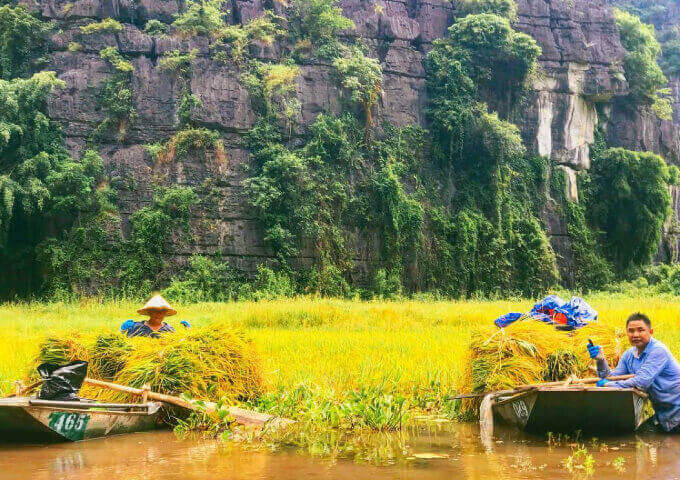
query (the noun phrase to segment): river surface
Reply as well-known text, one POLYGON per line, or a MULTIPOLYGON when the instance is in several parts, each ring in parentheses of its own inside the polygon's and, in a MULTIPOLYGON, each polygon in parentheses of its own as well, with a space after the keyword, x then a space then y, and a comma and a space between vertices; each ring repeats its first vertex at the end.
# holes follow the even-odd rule
POLYGON ((568 457, 573 456, 577 446, 570 439, 553 446, 544 438, 529 436, 506 430, 497 431, 493 440, 481 443, 477 426, 456 424, 423 428, 396 435, 384 436, 373 454, 364 455, 361 463, 345 459, 334 460, 314 457, 307 453, 245 449, 236 445, 196 438, 179 440, 170 432, 141 433, 86 442, 45 446, 0 446, 0 480, 80 479, 95 480, 175 480, 203 480, 212 479, 247 480, 268 479, 287 480, 310 479, 394 479, 433 480, 456 479, 520 479, 591 478, 599 480, 612 479, 680 479, 680 436, 645 435, 583 440, 594 462, 591 468, 587 466, 588 461, 578 457, 569 464, 568 457), (371 464, 377 460, 385 465, 379 466, 371 464))

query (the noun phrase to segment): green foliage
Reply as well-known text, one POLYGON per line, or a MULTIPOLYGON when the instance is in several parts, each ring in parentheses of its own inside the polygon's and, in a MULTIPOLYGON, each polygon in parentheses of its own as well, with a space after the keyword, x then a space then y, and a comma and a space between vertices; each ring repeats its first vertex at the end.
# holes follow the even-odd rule
POLYGON ((614 278, 610 264, 605 260, 602 250, 602 243, 586 222, 586 209, 582 204, 566 201, 564 208, 565 219, 567 223, 567 231, 569 235, 574 262, 573 268, 571 272, 576 289, 584 292, 601 289, 610 283, 614 278))
POLYGON ((373 153, 361 147, 361 127, 350 114, 337 118, 320 114, 311 126, 304 146, 296 150, 282 146, 280 136, 270 123, 262 122, 249 133, 249 145, 253 160, 253 171, 245 183, 245 189, 263 227, 265 243, 277 256, 282 265, 288 265, 288 259, 304 250, 313 252, 316 261, 304 280, 306 291, 326 295, 348 296, 352 293, 347 279, 354 255, 348 246, 349 232, 355 229, 379 232, 382 248, 376 254, 399 278, 405 263, 415 256, 420 236, 422 206, 404 189, 405 163, 416 158, 405 146, 401 134, 395 131, 391 142, 377 142, 373 153))
POLYGON ((187 53, 181 53, 176 49, 164 54, 159 61, 159 65, 162 70, 172 73, 174 75, 185 78, 189 76, 191 72, 191 66, 192 62, 196 57, 198 51, 194 49, 187 53))
POLYGON ((217 39, 221 46, 228 46, 232 49, 230 57, 225 57, 223 50, 217 53, 215 58, 225 63, 228 58, 238 62, 244 60, 246 56, 246 50, 252 41, 256 41, 265 45, 269 45, 273 44, 276 38, 284 34, 285 30, 278 25, 284 20, 269 11, 266 11, 264 15, 252 19, 244 25, 228 25, 223 27, 219 32, 217 39))
POLYGON ((372 284, 372 293, 378 298, 390 299, 399 297, 402 292, 402 284, 400 276, 397 272, 388 272, 384 269, 380 268, 375 274, 372 284))
POLYGON ((461 17, 472 14, 476 15, 484 13, 494 14, 506 18, 511 21, 515 20, 517 16, 517 3, 513 0, 460 0, 456 5, 456 12, 457 16, 461 17))
POLYGON ((65 83, 57 78, 54 72, 39 72, 28 78, 12 78, 27 75, 33 70, 40 55, 46 53, 48 25, 31 16, 26 8, 22 5, 13 8, 9 6, 0 7, 0 264, 4 273, 0 286, 0 293, 4 298, 16 295, 32 295, 44 287, 44 270, 39 259, 40 244, 66 230, 83 215, 93 215, 111 206, 107 189, 94 187, 102 179, 102 159, 93 151, 86 151, 79 161, 73 159, 65 149, 59 125, 47 116, 46 99, 54 90, 65 87, 65 83))
POLYGON ((492 89, 497 92, 512 92, 524 86, 529 76, 536 67, 542 49, 530 36, 513 30, 508 19, 497 15, 485 13, 476 15, 469 15, 456 21, 449 29, 449 38, 443 41, 454 48, 458 53, 457 58, 465 67, 468 74, 479 87, 492 89))
POLYGON ((107 47, 100 52, 100 56, 114 69, 114 73, 101 84, 99 98, 99 107, 104 110, 107 116, 95 129, 94 136, 98 138, 106 137, 112 130, 116 130, 118 142, 124 140, 129 126, 136 120, 137 114, 134 108, 131 86, 132 75, 134 71, 133 65, 124 59, 115 47, 107 47))
POLYGON ((238 288, 237 277, 228 263, 201 256, 193 255, 189 261, 188 267, 183 273, 182 279, 175 277, 170 284, 162 293, 171 301, 179 301, 185 303, 193 303, 205 301, 228 301, 236 297, 238 288))
POLYGON ((71 299, 100 292, 111 285, 112 278, 116 278, 117 272, 113 272, 101 267, 107 258, 114 258, 117 254, 121 238, 114 233, 120 231, 120 219, 116 213, 103 212, 81 218, 73 226, 58 237, 47 239, 38 246, 38 260, 42 267, 46 280, 41 292, 47 297, 62 299, 71 299))
POLYGON ((122 24, 118 21, 112 18, 107 18, 99 22, 94 22, 80 27, 81 33, 85 34, 106 33, 114 33, 121 32, 123 28, 122 24))
POLYGON ((304 42, 313 49, 316 56, 327 59, 334 59, 341 55, 341 44, 338 38, 341 32, 355 28, 354 22, 342 14, 342 9, 337 5, 336 0, 294 0, 291 6, 291 13, 294 20, 291 25, 291 31, 294 38, 304 42))
POLYGON ((675 165, 668 165, 669 177, 668 183, 669 185, 678 186, 680 185, 680 169, 675 165))
POLYGON ((282 261, 298 253, 297 244, 301 235, 314 233, 307 231, 313 229, 314 199, 316 182, 312 183, 312 172, 305 158, 280 146, 270 153, 270 157, 262 166, 258 175, 250 178, 245 182, 246 193, 260 220, 266 227, 264 238, 266 244, 275 251, 282 261))
POLYGON ((83 47, 82 44, 81 44, 77 42, 70 42, 68 46, 68 51, 75 53, 76 52, 82 51, 83 47))
POLYGON ((663 71, 670 75, 680 75, 680 27, 674 26, 661 32, 658 39, 661 45, 662 51, 662 56, 659 62, 663 71))
POLYGON ((205 128, 186 128, 177 132, 169 141, 164 144, 152 144, 147 146, 147 150, 154 160, 160 162, 170 162, 184 159, 188 156, 190 152, 199 151, 204 153, 211 149, 214 154, 217 161, 223 161, 226 157, 223 144, 219 132, 205 128))
POLYGON ((362 50, 356 46, 346 50, 343 56, 338 58, 333 62, 333 66, 340 79, 341 86, 349 92, 353 101, 361 105, 364 111, 366 131, 369 132, 373 124, 371 109, 382 93, 382 68, 378 60, 365 56, 362 50))
POLYGON ((402 395, 391 393, 383 386, 365 387, 349 392, 341 398, 334 398, 327 392, 311 389, 303 384, 289 391, 280 390, 263 395, 251 403, 251 407, 259 411, 264 411, 274 415, 295 419, 301 429, 284 432, 285 438, 277 440, 283 444, 312 447, 311 442, 322 442, 318 435, 330 428, 343 430, 358 429, 369 429, 375 431, 389 431, 402 430, 409 418, 410 403, 402 395), (317 431, 320 425, 322 432, 317 431))
MULTIPOLYGON (((516 126, 502 120, 477 99, 489 88, 504 92, 512 104, 536 66, 540 49, 530 37, 513 31, 507 18, 488 13, 471 14, 457 20, 449 30, 450 36, 435 42, 426 62, 429 98, 428 112, 435 148, 435 158, 440 168, 447 173, 455 189, 450 208, 432 206, 426 213, 425 220, 429 238, 424 254, 426 285, 457 296, 515 291, 527 295, 539 295, 557 281, 556 260, 540 221, 546 173, 545 160, 527 155, 516 126)), ((471 2, 468 7, 488 11, 494 5, 471 2)))
MULTIPOLYGON (((199 201, 196 193, 189 187, 158 188, 150 205, 139 210, 129 217, 130 234, 126 240, 122 236, 120 218, 112 212, 94 214, 82 219, 58 238, 42 243, 40 250, 40 259, 48 275, 47 293, 67 297, 76 294, 108 293, 113 296, 135 298, 146 296, 168 282, 167 246, 171 240, 178 246, 186 242, 192 208, 199 201)), ((201 265, 197 263, 194 268, 200 270, 201 265)))
POLYGON ((41 55, 47 53, 46 46, 47 35, 50 25, 32 16, 24 5, 13 6, 5 5, 0 8, 0 79, 8 80, 17 77, 26 77, 30 74, 41 55))
POLYGON ((253 61, 251 65, 251 71, 242 75, 242 81, 249 90, 253 107, 265 118, 279 119, 285 122, 290 133, 294 122, 300 112, 301 104, 297 97, 297 80, 299 73, 299 67, 291 64, 269 64, 253 61))
POLYGON ((101 173, 101 165, 94 162, 78 163, 69 157, 62 145, 59 127, 45 115, 45 97, 56 88, 62 88, 65 84, 56 78, 55 72, 41 72, 28 79, 19 79, 8 81, 0 80, 0 166, 0 191, 3 202, 0 217, 0 230, 3 234, 1 245, 6 243, 12 228, 23 228, 19 224, 24 223, 26 228, 31 228, 31 221, 46 215, 52 217, 61 214, 72 214, 87 201, 94 177, 101 173))
POLYGON ((100 53, 100 57, 104 60, 108 62, 114 69, 121 73, 130 73, 130 74, 134 72, 134 68, 131 63, 125 60, 119 52, 116 47, 105 47, 100 53))
MULTIPOLYGON (((130 218, 130 238, 122 244, 119 255, 109 266, 119 273, 121 289, 127 296, 138 296, 156 289, 163 283, 167 275, 165 268, 167 257, 167 246, 172 232, 178 229, 188 233, 191 209, 199 200, 192 188, 175 186, 157 191, 152 204, 137 211, 130 218)), ((181 240, 181 237, 174 240, 181 240)))
POLYGON ((41 287, 40 266, 36 264, 36 248, 39 243, 66 228, 84 211, 98 211, 103 200, 93 188, 102 173, 102 159, 93 152, 86 152, 81 161, 76 161, 69 156, 63 146, 59 126, 46 116, 45 98, 51 91, 65 85, 51 72, 41 72, 28 79, 0 80, 0 171, 0 247, 3 269, 6 273, 0 289, 4 293, 34 293, 41 287))
POLYGON ((642 23, 638 17, 619 9, 615 9, 614 13, 622 44, 627 53, 624 63, 625 74, 630 88, 630 100, 637 106, 648 107, 660 118, 668 120, 672 118, 672 107, 668 96, 670 92, 666 87, 667 80, 658 64, 657 60, 661 53, 661 48, 655 37, 653 26, 642 23))
POLYGON ((241 298, 251 298, 257 300, 272 299, 284 297, 293 297, 296 293, 296 287, 294 282, 286 272, 282 271, 276 271, 263 265, 259 265, 255 276, 251 284, 252 293, 249 293, 247 288, 243 289, 246 296, 241 298))
POLYGON ((607 254, 621 274, 633 267, 639 267, 648 264, 657 250, 663 225, 671 212, 671 201, 667 186, 671 176, 664 160, 657 155, 647 152, 635 152, 619 148, 606 150, 601 157, 594 160, 591 168, 592 184, 592 194, 588 201, 588 211, 591 222, 603 231, 607 254))
POLYGON ((663 23, 667 18, 669 8, 668 1, 664 0, 632 0, 627 2, 616 2, 620 8, 640 18, 643 22, 655 24, 663 23))
POLYGON ((153 36, 161 36, 165 35, 168 31, 168 25, 156 19, 152 19, 146 22, 144 29, 144 33, 153 36))
POLYGON ((173 29, 185 36, 206 35, 213 35, 220 31, 224 24, 222 8, 222 0, 188 0, 185 11, 177 16, 176 20, 171 24, 173 29))

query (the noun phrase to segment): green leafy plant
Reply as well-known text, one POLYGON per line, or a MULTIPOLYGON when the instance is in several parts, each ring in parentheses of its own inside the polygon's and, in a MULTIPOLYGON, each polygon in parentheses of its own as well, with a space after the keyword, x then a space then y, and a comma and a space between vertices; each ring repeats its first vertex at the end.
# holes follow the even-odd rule
POLYGON ((144 29, 144 33, 153 36, 162 36, 168 33, 168 25, 156 19, 150 19, 145 25, 144 29))
POLYGON ((226 160, 226 155, 223 143, 218 132, 204 128, 186 128, 173 135, 169 141, 164 144, 153 144, 147 147, 147 151, 151 154, 154 159, 159 162, 168 162, 185 159, 190 152, 197 151, 204 152, 211 148, 217 162, 222 162, 226 160))
MULTIPOLYGON (((267 45, 273 44, 276 38, 284 34, 286 31, 279 26, 283 19, 275 15, 270 11, 266 11, 264 15, 252 19, 244 25, 228 25, 223 27, 219 32, 217 36, 219 43, 223 46, 229 46, 231 49, 230 59, 239 62, 243 61, 246 56, 246 50, 251 43, 255 41, 267 45)), ((217 52, 216 58, 224 63, 227 58, 223 52, 217 52)))
POLYGON ((291 25, 291 31, 294 38, 306 45, 306 49, 314 50, 316 56, 327 59, 334 59, 341 55, 341 45, 339 38, 341 32, 354 29, 355 25, 353 21, 342 14, 342 9, 337 5, 336 0, 294 0, 291 6, 291 14, 294 20, 291 25))
POLYGON ((98 33, 117 33, 123 31, 123 25, 118 21, 112 18, 106 18, 99 22, 94 22, 80 27, 81 33, 88 35, 98 33))
POLYGON ((69 156, 63 145, 60 127, 46 115, 46 97, 54 90, 65 86, 53 72, 41 72, 28 79, 0 80, 0 176, 0 249, 3 253, 1 263, 7 273, 0 285, 0 292, 35 292, 41 287, 40 268, 36 260, 36 248, 39 243, 69 227, 82 212, 98 210, 101 206, 95 186, 102 175, 102 159, 93 152, 88 152, 78 161, 69 156), (22 277, 25 281, 17 282, 22 277))
POLYGON ((24 5, 19 4, 15 7, 5 5, 0 7, 0 79, 8 80, 17 77, 26 77, 30 74, 43 55, 47 53, 47 35, 49 31, 49 24, 38 19, 32 15, 24 5))
POLYGON ((338 58, 333 62, 333 66, 339 77, 342 87, 350 93, 352 100, 361 105, 365 115, 366 139, 369 135, 373 124, 372 108, 382 93, 382 69, 378 60, 365 56, 359 48, 355 47, 346 51, 344 56, 338 58))
POLYGON ((671 213, 670 207, 671 201, 667 185, 671 178, 665 161, 661 157, 649 152, 636 152, 618 148, 607 150, 593 162, 591 170, 592 182, 592 194, 588 202, 588 210, 591 221, 602 230, 607 247, 605 251, 621 273, 632 267, 638 267, 650 263, 659 243, 662 227, 671 213))
POLYGON ((184 36, 207 35, 213 35, 219 32, 223 25, 222 0, 188 0, 185 11, 178 15, 172 24, 172 28, 184 36))
POLYGON ((661 48, 655 36, 654 27, 642 23, 639 18, 623 10, 615 9, 614 13, 622 44, 627 53, 624 63, 625 74, 630 88, 630 99, 635 106, 640 106, 649 108, 660 118, 668 120, 672 117, 672 108, 669 97, 670 92, 667 88, 667 79, 656 61, 661 54, 661 48))
POLYGON ((494 14, 506 18, 511 21, 515 20, 517 16, 517 3, 513 0, 461 0, 456 3, 456 12, 457 16, 461 17, 472 14, 475 15, 485 13, 494 14))
POLYGON ((131 86, 132 75, 134 71, 133 65, 122 57, 115 47, 107 47, 100 52, 100 56, 114 69, 113 74, 103 82, 100 90, 99 105, 106 113, 106 117, 95 129, 94 136, 100 138, 105 137, 112 130, 116 130, 118 141, 124 141, 128 128, 138 118, 134 107, 131 86))

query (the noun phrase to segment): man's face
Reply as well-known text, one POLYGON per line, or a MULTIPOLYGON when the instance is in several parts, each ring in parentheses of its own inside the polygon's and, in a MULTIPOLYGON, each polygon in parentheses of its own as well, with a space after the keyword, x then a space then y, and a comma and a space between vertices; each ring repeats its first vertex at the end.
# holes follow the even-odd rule
POLYGON ((627 324, 627 334, 631 345, 640 348, 644 347, 649 343, 654 330, 647 326, 644 321, 640 320, 635 321, 632 321, 627 324))

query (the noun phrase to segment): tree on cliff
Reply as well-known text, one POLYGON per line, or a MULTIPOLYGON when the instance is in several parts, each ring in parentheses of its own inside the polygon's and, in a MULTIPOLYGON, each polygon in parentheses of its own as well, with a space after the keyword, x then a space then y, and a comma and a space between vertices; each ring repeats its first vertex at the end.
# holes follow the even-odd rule
POLYGON ((588 215, 594 225, 603 231, 607 247, 605 251, 621 273, 626 273, 628 269, 649 264, 657 251, 663 226, 671 212, 671 200, 668 188, 670 173, 665 161, 659 156, 649 152, 636 152, 619 148, 614 148, 605 151, 602 155, 594 159, 591 170, 591 192, 587 201, 588 215))
POLYGON ((13 8, 7 4, 0 8, 0 78, 7 80, 17 77, 24 77, 30 74, 31 70, 42 54, 46 53, 46 41, 49 25, 32 16, 24 5, 19 5, 13 8))
POLYGON ((667 87, 667 80, 656 60, 661 56, 661 47, 656 39, 653 26, 642 23, 638 17, 622 10, 615 9, 614 13, 622 44, 627 52, 624 62, 625 75, 630 89, 630 99, 634 106, 638 107, 649 108, 660 118, 667 120, 672 118, 672 108, 669 97, 670 91, 667 87))
POLYGON ((35 291, 40 286, 39 269, 34 263, 36 246, 46 238, 64 229, 82 212, 99 210, 107 201, 107 190, 94 190, 102 172, 102 160, 95 152, 87 151, 79 162, 69 156, 64 146, 59 126, 46 115, 46 98, 53 90, 65 86, 53 72, 40 72, 28 79, 0 80, 0 248, 5 285, 0 285, 0 292, 35 291), (23 284, 15 284, 15 274, 21 276, 23 284))

